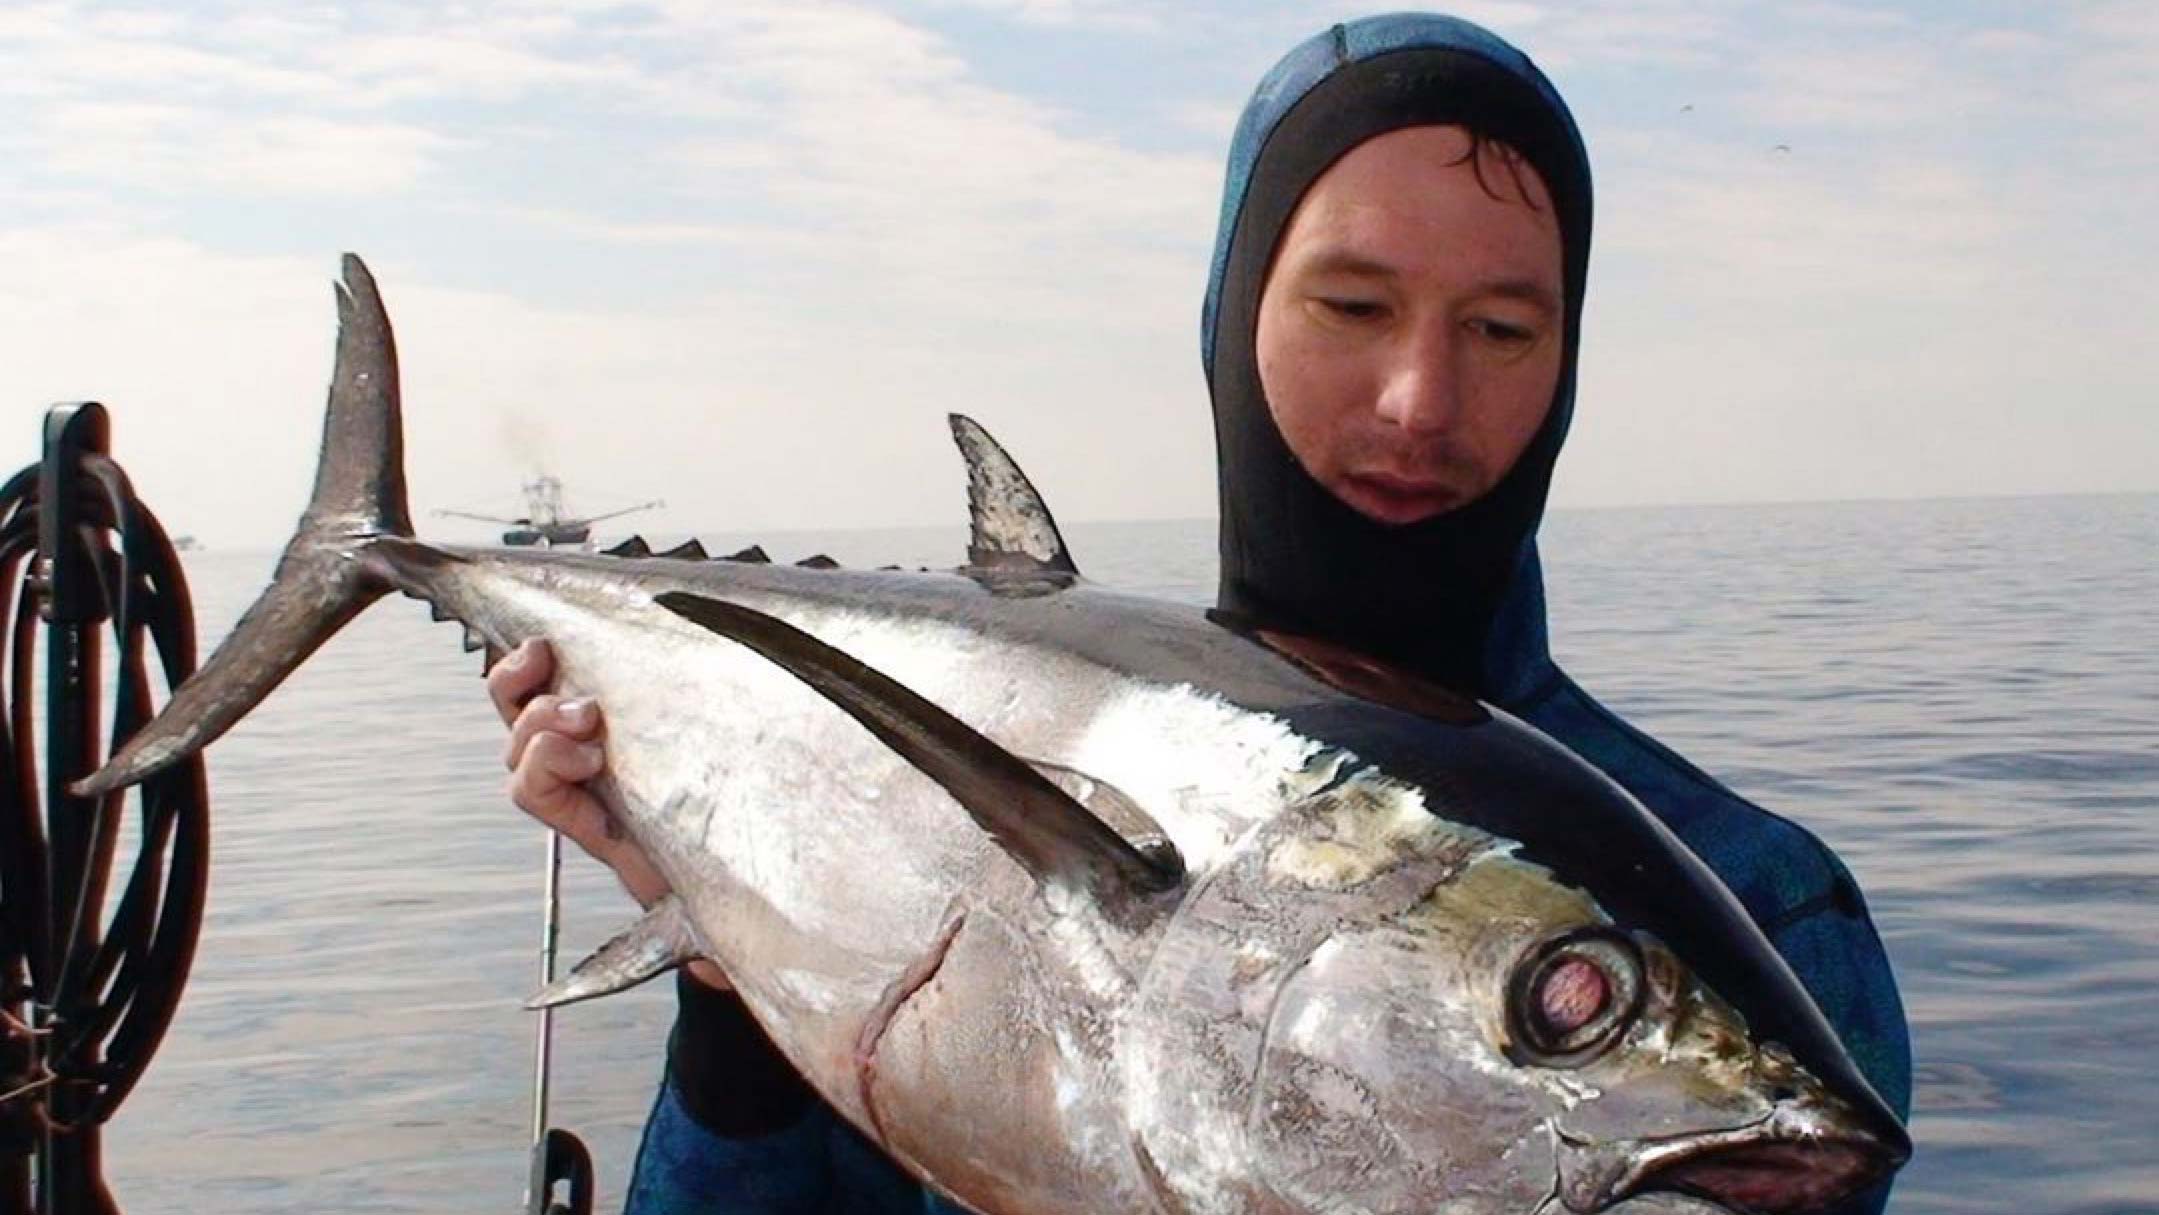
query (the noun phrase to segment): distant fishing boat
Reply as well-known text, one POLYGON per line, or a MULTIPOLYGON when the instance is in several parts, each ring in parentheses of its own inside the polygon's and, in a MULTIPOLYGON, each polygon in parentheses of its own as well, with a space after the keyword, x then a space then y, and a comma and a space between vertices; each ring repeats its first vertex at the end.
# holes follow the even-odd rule
POLYGON ((435 515, 471 519, 508 525, 502 536, 502 542, 507 546, 591 547, 591 526, 598 522, 663 506, 665 501, 656 499, 615 510, 587 516, 573 515, 566 506, 561 479, 543 472, 521 486, 526 505, 524 514, 512 518, 450 509, 438 509, 435 515))

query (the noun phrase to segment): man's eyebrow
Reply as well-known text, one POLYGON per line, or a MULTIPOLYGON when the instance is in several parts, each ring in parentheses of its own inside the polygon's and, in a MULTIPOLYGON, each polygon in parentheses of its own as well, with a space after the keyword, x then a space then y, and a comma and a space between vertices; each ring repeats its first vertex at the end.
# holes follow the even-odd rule
POLYGON ((1481 289, 1482 293, 1518 300, 1534 305, 1550 313, 1556 314, 1561 310, 1558 296, 1544 283, 1535 279, 1511 278, 1487 284, 1481 289))
POLYGON ((1345 248, 1336 247, 1324 249, 1306 261, 1303 267, 1304 272, 1318 274, 1338 274, 1390 278, 1398 276, 1398 271, 1391 265, 1345 248))

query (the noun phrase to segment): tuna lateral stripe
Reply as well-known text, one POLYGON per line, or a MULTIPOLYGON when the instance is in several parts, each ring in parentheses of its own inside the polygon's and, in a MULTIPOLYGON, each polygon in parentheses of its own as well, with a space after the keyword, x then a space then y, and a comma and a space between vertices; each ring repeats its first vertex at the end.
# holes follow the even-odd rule
POLYGON ((1139 850, 1025 761, 887 675, 773 616, 736 604, 681 592, 666 592, 655 601, 692 622, 754 650, 792 674, 861 723, 880 740, 951 794, 995 841, 1039 883, 1063 882, 1078 885, 1104 903, 1175 888, 1185 869, 1173 849, 1152 856, 1139 850))

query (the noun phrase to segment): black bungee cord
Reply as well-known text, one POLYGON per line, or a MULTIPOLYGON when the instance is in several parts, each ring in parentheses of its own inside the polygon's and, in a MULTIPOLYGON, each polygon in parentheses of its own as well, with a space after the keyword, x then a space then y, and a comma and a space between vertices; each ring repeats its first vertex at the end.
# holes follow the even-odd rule
MULTIPOLYGON (((154 715, 148 662, 153 649, 167 693, 194 672, 197 660, 192 608, 176 548, 110 456, 108 412, 95 402, 54 405, 46 417, 44 458, 0 485, 0 752, 0 1215, 120 1215, 103 1175, 100 1130, 143 1075, 177 1008, 199 937, 207 880, 209 821, 205 768, 199 755, 160 771, 135 788, 85 800, 67 787, 95 770, 154 715), (131 799, 139 817, 134 864, 116 901, 108 897, 112 866, 131 799), (116 661, 110 686, 101 676, 108 629, 116 661)), ((590 1215, 594 1191, 591 1157, 575 1134, 546 1124, 547 1018, 541 1017, 535 1139, 525 1205, 538 1215, 590 1215)), ((552 977, 559 842, 551 838, 543 976, 552 977)))
POLYGON ((68 792, 152 715, 151 652, 165 689, 178 686, 195 668, 194 624, 187 588, 173 544, 109 455, 109 421, 103 406, 89 402, 54 406, 46 417, 44 458, 0 486, 0 695, 0 1026, 0 1215, 116 1215, 119 1209, 102 1176, 99 1131, 140 1079, 170 1023, 192 962, 203 910, 209 844, 206 778, 200 757, 175 765, 129 790, 85 800, 68 792), (116 900, 108 897, 111 870, 131 801, 137 814, 134 861, 116 900), (114 659, 111 683, 102 676, 108 641, 114 659))

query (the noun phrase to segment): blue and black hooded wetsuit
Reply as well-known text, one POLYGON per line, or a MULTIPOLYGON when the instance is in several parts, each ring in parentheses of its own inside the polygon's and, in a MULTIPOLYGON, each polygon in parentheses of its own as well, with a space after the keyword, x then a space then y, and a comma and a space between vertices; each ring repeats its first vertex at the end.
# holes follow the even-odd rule
MULTIPOLYGON (((1839 859, 1805 829, 1752 805, 1601 706, 1557 667, 1549 652, 1537 535, 1555 462, 1571 421, 1591 226, 1591 178, 1579 133, 1558 93, 1521 52, 1475 25, 1441 17, 1399 14, 1341 25, 1295 49, 1262 81, 1236 132, 1202 327, 1218 439, 1223 606, 1343 641, 1478 695, 1539 727, 1618 781, 1670 826, 1730 887, 1811 992, 1861 1070, 1900 1117, 1908 1117, 1911 1085, 1908 1032, 1890 968, 1857 886, 1839 859), (1261 388, 1254 348, 1259 297, 1277 243, 1298 201, 1321 172, 1362 141, 1405 126, 1453 123, 1508 144, 1534 165, 1551 192, 1562 239, 1566 335, 1561 377, 1546 420, 1522 458, 1486 496, 1456 511, 1404 528, 1373 523, 1337 500, 1300 468, 1274 425, 1261 388)), ((1841 1208, 1854 1213, 1881 1209, 1887 1186, 1841 1208)))
MULTIPOLYGON (((1569 111, 1546 79, 1518 50, 1478 27, 1448 18, 1399 14, 1340 25, 1294 49, 1261 83, 1236 129, 1203 321, 1203 346, 1218 434, 1223 608, 1347 643, 1483 697, 1546 731, 1629 789, 1721 875, 1810 990, 1860 1068, 1899 1115, 1908 1117, 1911 1079, 1907 1030, 1892 975, 1855 883, 1838 859, 1808 832, 1743 800, 1594 701, 1550 658, 1536 536, 1557 455, 1571 420, 1591 221, 1591 184, 1585 153, 1569 111), (1358 143, 1391 130, 1422 124, 1461 124, 1519 150, 1550 188, 1562 238, 1567 335, 1562 375, 1544 425, 1516 466, 1481 500, 1437 518, 1401 528, 1376 524, 1342 504, 1300 468, 1275 428, 1261 388, 1254 349, 1259 295, 1278 240, 1301 195, 1326 168, 1358 143)), ((685 982, 667 1078, 644 1135, 628 1215, 881 1215, 955 1210, 911 1183, 807 1091, 734 1000, 685 982)), ((1879 1211, 1886 1187, 1841 1206, 1840 1215, 1879 1211)))

